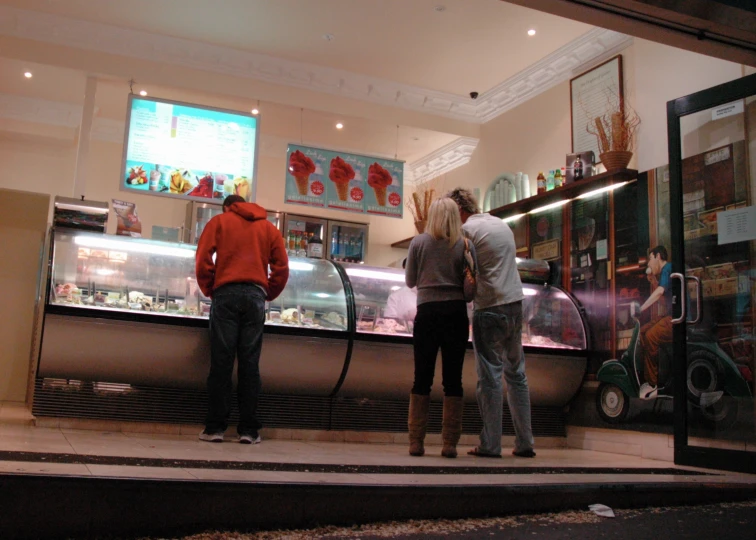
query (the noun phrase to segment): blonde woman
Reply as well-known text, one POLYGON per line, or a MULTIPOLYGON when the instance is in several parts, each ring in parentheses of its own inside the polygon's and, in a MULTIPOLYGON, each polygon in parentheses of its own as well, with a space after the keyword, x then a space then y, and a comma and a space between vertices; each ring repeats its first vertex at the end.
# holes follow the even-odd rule
MULTIPOLYGON (((417 287, 417 312, 413 332, 414 354, 414 381, 411 395, 408 421, 411 456, 424 455, 424 440, 427 424, 430 391, 433 383, 437 355, 440 348, 442 355, 442 381, 444 392, 442 435, 443 444, 442 453, 444 457, 455 458, 457 454, 456 446, 460 438, 463 406, 462 367, 468 340, 468 317, 463 291, 464 242, 457 203, 447 197, 435 201, 430 207, 426 232, 412 239, 407 259, 405 280, 408 287, 417 287)), ((469 243, 470 250, 474 253, 473 245, 469 243)))

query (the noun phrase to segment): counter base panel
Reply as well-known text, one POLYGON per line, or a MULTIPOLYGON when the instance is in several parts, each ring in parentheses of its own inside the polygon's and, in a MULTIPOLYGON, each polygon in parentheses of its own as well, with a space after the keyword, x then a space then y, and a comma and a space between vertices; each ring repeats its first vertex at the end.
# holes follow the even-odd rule
MULTIPOLYGON (((210 362, 208 329, 98 318, 65 316, 47 313, 45 318, 38 374, 41 377, 95 381, 135 385, 204 390, 210 362)), ((260 366, 264 391, 279 393, 328 396, 336 386, 342 371, 348 345, 347 340, 273 334, 265 332, 260 366)))
MULTIPOLYGON (((39 417, 68 418, 127 422, 201 425, 204 421, 207 400, 205 392, 200 390, 131 386, 99 382, 44 378, 36 378, 32 413, 39 417)), ((408 400, 316 397, 262 394, 259 405, 259 416, 265 428, 406 433, 408 400)), ((562 437, 566 436, 565 417, 562 407, 532 406, 532 428, 536 437, 562 437)), ((465 407, 463 418, 463 433, 476 435, 482 428, 477 407, 469 402, 465 407)), ((429 416, 429 433, 441 432, 442 401, 432 401, 429 416)), ((515 435, 510 414, 505 404, 503 420, 503 434, 507 436, 515 435)), ((230 422, 229 433, 234 433, 238 412, 234 399, 230 422)))
MULTIPOLYGON (((354 346, 349 371, 338 395, 353 398, 370 397, 384 399, 407 399, 411 391, 414 373, 413 345, 362 341, 356 340, 354 346)), ((553 406, 564 406, 576 395, 581 386, 587 365, 587 357, 560 355, 558 348, 552 353, 533 353, 526 350, 526 372, 528 379, 532 405, 553 406)), ((473 350, 467 350, 463 367, 463 389, 466 402, 475 404, 477 376, 473 350)), ((438 400, 443 399, 441 356, 439 352, 437 360, 431 399, 438 400)))

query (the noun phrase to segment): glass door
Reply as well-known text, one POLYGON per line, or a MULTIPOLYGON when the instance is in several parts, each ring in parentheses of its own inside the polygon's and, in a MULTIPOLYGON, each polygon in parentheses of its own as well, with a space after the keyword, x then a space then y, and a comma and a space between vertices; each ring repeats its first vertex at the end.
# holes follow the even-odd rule
POLYGON ((646 366, 646 382, 661 395, 673 395, 675 416, 675 462, 683 464, 756 473, 756 432, 753 394, 756 365, 756 332, 754 328, 754 311, 756 307, 756 206, 754 202, 756 171, 756 74, 667 103, 670 168, 671 245, 652 248, 648 266, 659 279, 659 285, 667 288, 659 299, 668 304, 668 314, 647 330, 653 337, 645 341, 658 349, 649 356, 656 358, 657 366, 646 366), (665 350, 671 341, 673 355, 671 366, 665 365, 665 350))
POLYGON ((367 256, 368 236, 368 225, 348 222, 334 221, 329 221, 328 225, 329 229, 328 234, 329 243, 327 247, 328 258, 333 261, 344 262, 359 263, 364 264, 367 256))

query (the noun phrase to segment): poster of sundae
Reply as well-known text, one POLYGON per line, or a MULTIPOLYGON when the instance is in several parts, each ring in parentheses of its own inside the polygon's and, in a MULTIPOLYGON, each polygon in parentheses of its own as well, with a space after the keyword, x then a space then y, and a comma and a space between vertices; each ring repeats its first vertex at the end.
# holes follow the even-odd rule
POLYGON ((287 169, 285 183, 285 203, 319 207, 325 207, 326 184, 328 177, 330 160, 327 152, 297 145, 289 145, 287 152, 287 169))
POLYGON ((308 147, 290 144, 287 153, 287 165, 285 202, 313 206, 326 207, 332 209, 356 213, 364 213, 401 218, 403 214, 403 162, 308 147))
POLYGON ((126 169, 124 174, 123 187, 129 191, 141 192, 145 194, 168 194, 192 200, 202 200, 215 199, 221 202, 227 195, 236 194, 241 196, 250 201, 251 183, 246 176, 238 176, 228 172, 199 171, 178 165, 169 165, 153 164, 129 160, 126 164, 126 169))
POLYGON ((112 199, 112 209, 116 218, 116 235, 121 235, 135 237, 141 237, 142 226, 138 217, 135 203, 116 199, 112 199))
POLYGON ((403 175, 404 163, 395 161, 377 159, 368 166, 366 197, 366 213, 370 214, 401 218, 403 214, 403 175))

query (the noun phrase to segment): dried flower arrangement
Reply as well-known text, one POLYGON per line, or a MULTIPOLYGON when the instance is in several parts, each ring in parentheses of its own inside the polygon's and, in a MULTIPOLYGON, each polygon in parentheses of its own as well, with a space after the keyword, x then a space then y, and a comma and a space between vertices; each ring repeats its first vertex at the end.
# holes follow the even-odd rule
POLYGON ((419 233, 424 232, 425 223, 426 223, 430 206, 437 196, 438 191, 433 180, 416 186, 411 198, 406 198, 406 205, 410 211, 414 219, 416 227, 419 233))
POLYGON ((627 166, 631 158, 637 132, 641 121, 635 110, 626 103, 624 97, 619 96, 614 93, 607 91, 605 112, 589 121, 585 130, 597 138, 600 157, 607 169, 621 168, 627 166))

